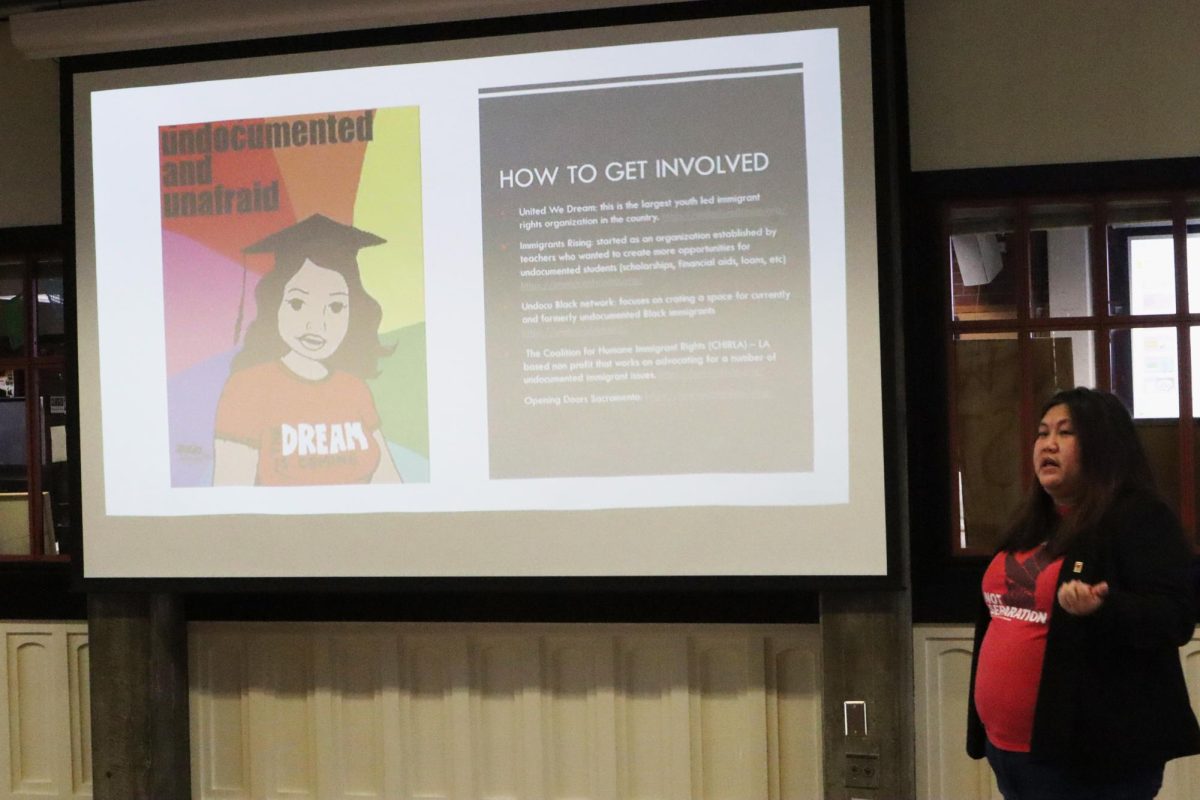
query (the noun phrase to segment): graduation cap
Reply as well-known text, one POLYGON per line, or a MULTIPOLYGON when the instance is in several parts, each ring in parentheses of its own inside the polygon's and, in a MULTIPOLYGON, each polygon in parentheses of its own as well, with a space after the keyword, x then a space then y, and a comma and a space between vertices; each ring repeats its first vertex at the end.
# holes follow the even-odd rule
MULTIPOLYGON (((242 254, 274 253, 277 265, 281 259, 307 257, 318 263, 337 258, 355 258, 359 249, 386 243, 385 239, 369 232, 341 223, 321 214, 313 214, 305 219, 284 228, 244 248, 242 254)), ((235 346, 240 336, 244 314, 246 283, 246 270, 243 262, 243 281, 238 316, 235 324, 234 341, 235 346)))
POLYGON ((243 252, 248 254, 274 252, 277 258, 284 254, 310 255, 314 252, 328 252, 332 250, 341 250, 352 256, 362 248, 386 243, 385 239, 350 225, 345 225, 320 214, 313 214, 305 219, 282 229, 244 248, 243 252))

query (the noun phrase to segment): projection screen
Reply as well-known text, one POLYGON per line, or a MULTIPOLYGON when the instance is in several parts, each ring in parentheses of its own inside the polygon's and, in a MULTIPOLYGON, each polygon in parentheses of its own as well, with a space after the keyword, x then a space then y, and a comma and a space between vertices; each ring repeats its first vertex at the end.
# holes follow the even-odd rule
POLYGON ((843 8, 76 72, 73 77, 82 528, 85 578, 697 576, 885 576, 887 529, 869 10, 843 8))

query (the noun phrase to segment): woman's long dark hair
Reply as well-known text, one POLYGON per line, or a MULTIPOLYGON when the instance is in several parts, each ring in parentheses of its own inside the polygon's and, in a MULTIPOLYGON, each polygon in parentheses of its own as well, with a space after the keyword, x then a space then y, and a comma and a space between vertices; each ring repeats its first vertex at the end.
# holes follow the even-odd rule
POLYGON ((305 255, 279 255, 274 268, 260 280, 255 290, 256 317, 247 330, 243 346, 231 363, 231 373, 248 367, 282 358, 290 349, 278 333, 277 314, 286 285, 308 259, 320 267, 338 272, 346 280, 349 296, 349 320, 346 336, 336 351, 323 362, 331 371, 337 369, 365 379, 378 375, 378 360, 392 351, 379 342, 378 330, 382 317, 381 306, 366 291, 362 284, 356 255, 345 248, 331 248, 324 252, 309 246, 305 255))
POLYGON ((1050 555, 1062 555, 1079 536, 1092 531, 1120 494, 1126 491, 1136 491, 1154 496, 1158 494, 1147 458, 1129 412, 1120 399, 1110 393, 1081 387, 1057 392, 1041 407, 1039 422, 1053 406, 1065 405, 1069 412, 1072 429, 1076 438, 1081 470, 1081 491, 1067 516, 1061 518, 1053 500, 1035 478, 1000 546, 1005 551, 1027 550, 1046 542, 1050 555))

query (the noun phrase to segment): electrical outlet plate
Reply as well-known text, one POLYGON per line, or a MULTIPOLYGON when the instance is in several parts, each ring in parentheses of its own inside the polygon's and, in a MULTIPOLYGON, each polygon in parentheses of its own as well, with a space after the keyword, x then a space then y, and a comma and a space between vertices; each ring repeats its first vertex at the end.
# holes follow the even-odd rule
POLYGON ((849 788, 870 789, 879 789, 879 756, 872 754, 859 754, 847 753, 845 764, 845 787, 849 788))

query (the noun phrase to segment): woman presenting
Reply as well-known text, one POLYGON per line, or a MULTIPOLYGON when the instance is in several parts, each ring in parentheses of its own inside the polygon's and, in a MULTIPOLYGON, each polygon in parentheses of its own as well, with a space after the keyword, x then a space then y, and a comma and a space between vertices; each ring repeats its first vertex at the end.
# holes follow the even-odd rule
POLYGON ((1034 481, 1015 522, 984 575, 968 710, 968 755, 988 758, 1005 800, 1152 799, 1160 790, 1165 761, 1200 752, 1200 730, 1190 707, 1178 650, 1193 634, 1196 610, 1188 570, 1193 558, 1175 517, 1156 493, 1147 460, 1128 412, 1114 395, 1078 387, 1058 393, 1044 406, 1033 450, 1034 481))
POLYGON ((258 312, 246 335, 244 347, 235 357, 216 412, 213 485, 314 485, 400 481, 380 427, 380 420, 365 379, 377 375, 377 359, 387 352, 377 338, 382 309, 362 287, 357 260, 358 249, 383 243, 384 239, 316 214, 247 248, 246 252, 275 252, 275 267, 261 279, 254 293, 258 312))

